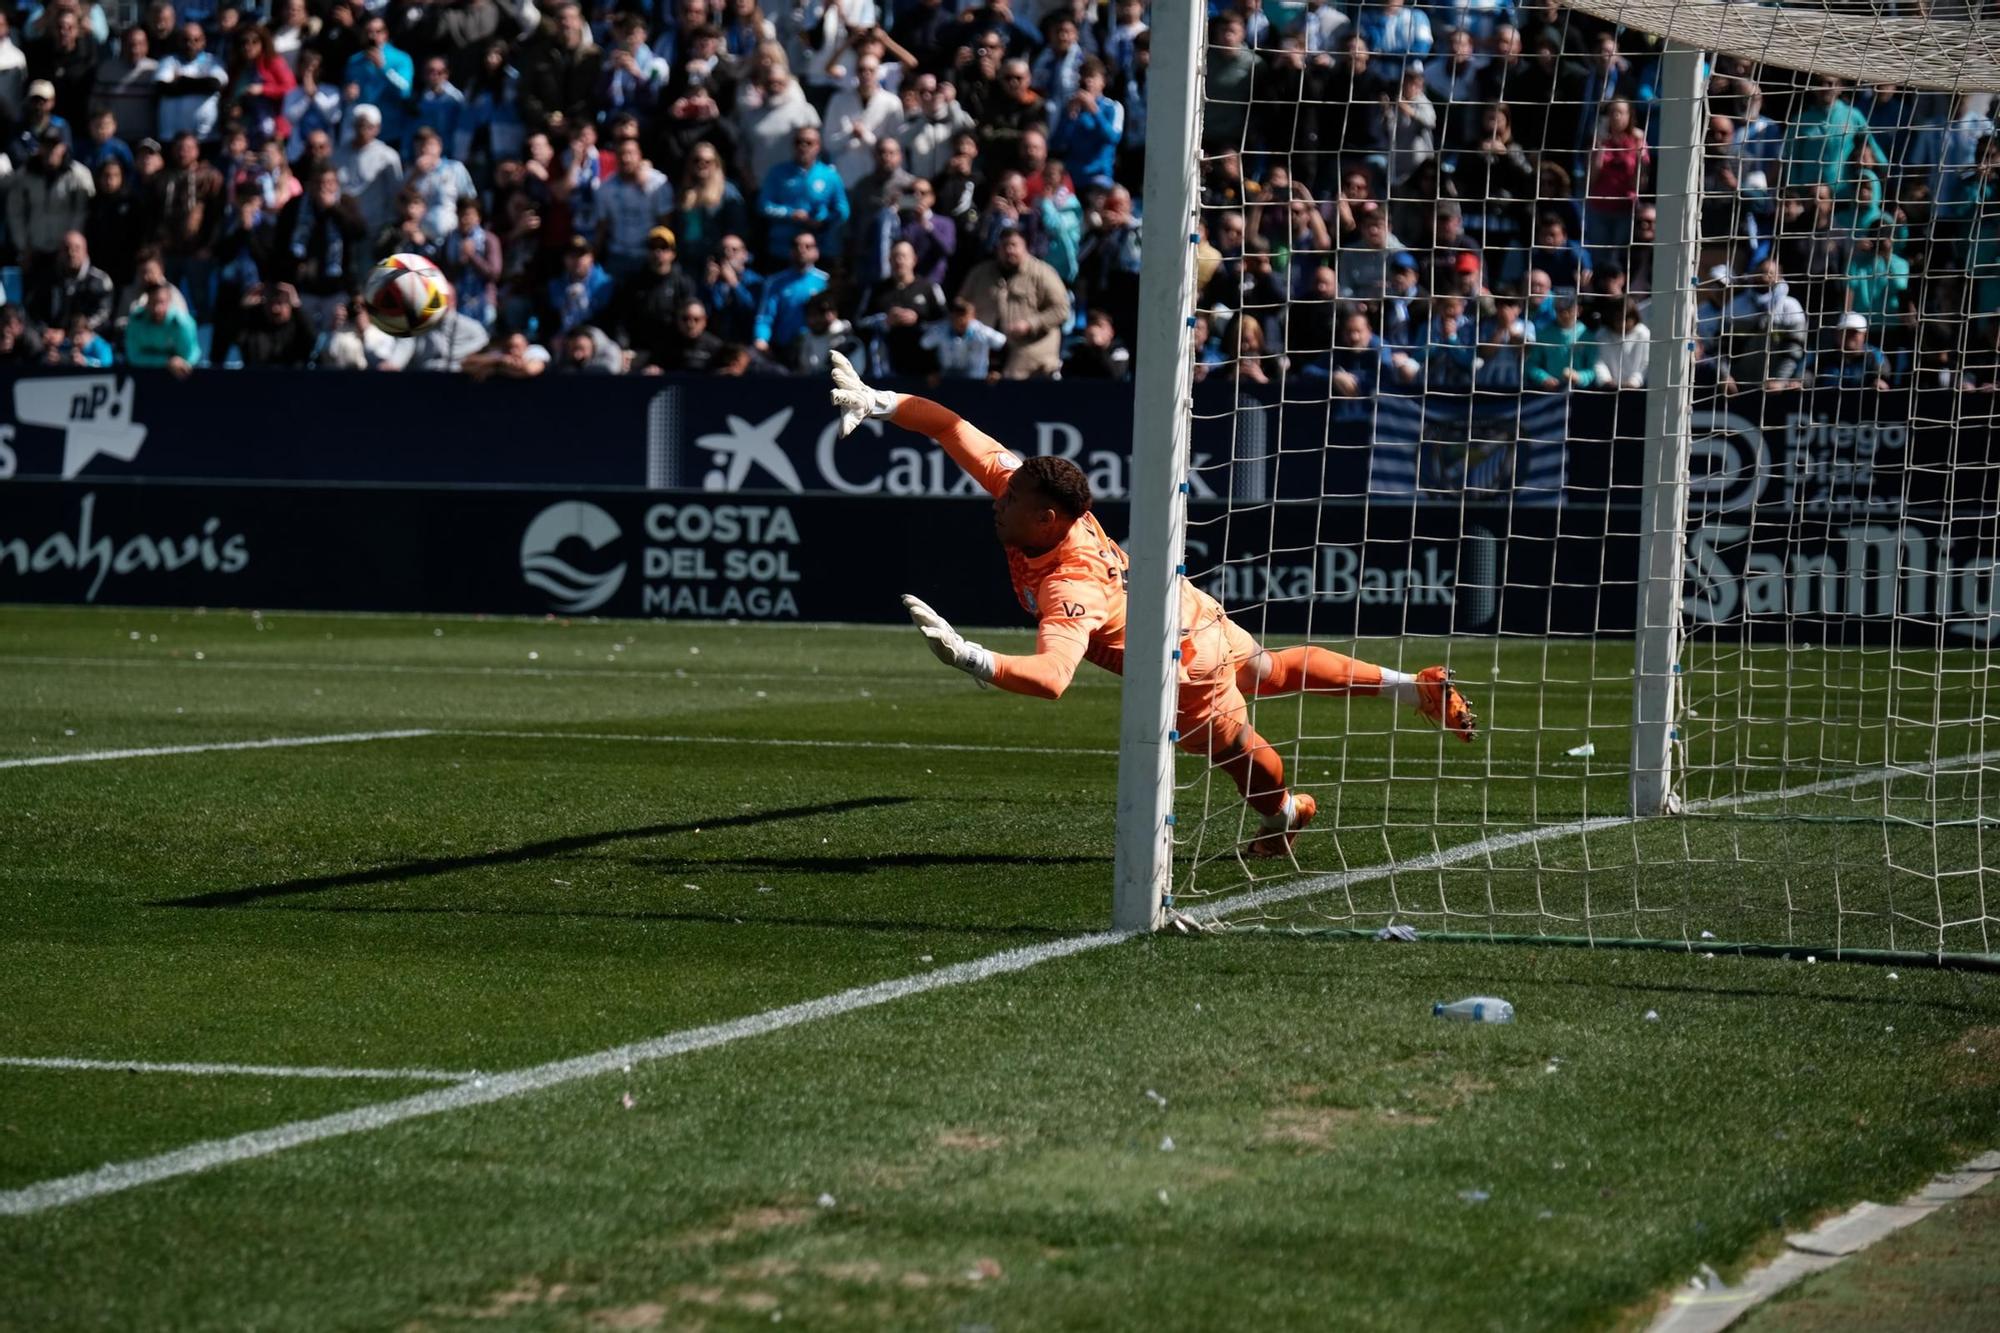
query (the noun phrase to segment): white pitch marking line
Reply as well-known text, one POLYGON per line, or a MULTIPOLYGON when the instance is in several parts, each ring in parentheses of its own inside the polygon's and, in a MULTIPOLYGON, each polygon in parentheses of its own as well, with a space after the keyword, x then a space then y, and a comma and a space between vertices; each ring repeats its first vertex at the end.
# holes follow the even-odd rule
POLYGON ((1736 1285, 1695 1292, 1679 1291, 1648 1327, 1648 1333, 1719 1333, 1752 1309, 1804 1277, 1832 1267, 1941 1209, 1947 1204, 1991 1186, 2000 1167, 2000 1154, 1987 1152, 1950 1172, 1936 1174, 1930 1183, 1895 1205, 1886 1206, 1864 1201, 1837 1216, 1826 1220, 1809 1233, 1787 1235, 1785 1252, 1745 1276, 1736 1285))
POLYGON ((0 1066, 65 1071, 98 1071, 205 1076, 242 1076, 271 1078, 401 1080, 461 1083, 480 1077, 479 1071, 448 1071, 418 1068, 392 1069, 237 1064, 202 1062, 161 1062, 53 1057, 0 1056, 0 1066))
POLYGON ((424 737, 436 734, 432 729, 422 728, 298 737, 278 737, 253 740, 79 752, 41 756, 0 759, 0 769, 8 769, 220 752, 302 747, 424 737))
POLYGON ((701 744, 795 748, 849 749, 918 752, 948 752, 1115 757, 1116 749, 1097 749, 968 744, 964 743, 826 739, 749 738, 713 735, 671 735, 448 728, 437 731, 437 735, 503 739, 581 741, 615 743, 701 744))
POLYGON ((932 991, 1022 970, 1050 960, 1100 948, 1128 938, 1120 932, 1100 932, 1007 951, 928 972, 885 981, 753 1015, 502 1074, 485 1076, 447 1088, 216 1140, 0 1193, 0 1216, 22 1216, 327 1139, 379 1129, 416 1118, 487 1104, 687 1053, 715 1047, 932 991))
MULTIPOLYGON (((1646 822, 1628 814, 1600 817, 1519 831, 1429 853, 1390 865, 1326 874, 1184 909, 1182 914, 1197 923, 1209 923, 1241 912, 1371 882, 1399 873, 1424 871, 1453 865, 1472 858, 1534 844, 1646 822)), ((1982 766, 2000 759, 2000 750, 1990 750, 1902 767, 1885 768, 1789 788, 1740 794, 1689 803, 1684 813, 1692 815, 1757 803, 1819 795, 1903 778, 1936 774, 1960 766, 1982 766)))
MULTIPOLYGON (((1132 938, 1129 932, 1100 932, 1003 952, 929 972, 880 982, 774 1010, 499 1075, 483 1077, 448 1088, 217 1140, 0 1192, 0 1216, 22 1216, 332 1138, 375 1130, 416 1118, 504 1100, 556 1086, 845 1014, 936 990, 1021 971, 1052 960, 1102 948, 1132 938)), ((2000 755, 1995 751, 1765 794, 1772 798, 1811 793, 1937 770, 1959 763, 1983 763, 2000 755)), ((1481 840, 1423 858, 1424 864, 1442 865, 1535 839, 1523 833, 1481 840)), ((1415 864, 1377 866, 1315 881, 1286 897, 1324 890, 1329 879, 1351 884, 1386 877, 1415 864)), ((1201 908, 1198 919, 1212 919, 1225 911, 1277 900, 1276 889, 1201 908)), ((1633 821, 1630 817, 1607 817, 1533 832, 1549 838, 1633 821)))
MULTIPOLYGON (((558 678, 609 681, 685 681, 719 685, 734 682, 928 685, 954 683, 952 678, 936 672, 832 673, 808 672, 743 672, 712 668, 703 669, 527 667, 374 663, 330 663, 209 659, 198 662, 188 658, 112 658, 68 656, 0 655, 0 665, 123 668, 180 668, 204 670, 344 674, 432 675, 507 678, 558 678)), ((1099 689, 1109 682, 1088 682, 1099 689)))

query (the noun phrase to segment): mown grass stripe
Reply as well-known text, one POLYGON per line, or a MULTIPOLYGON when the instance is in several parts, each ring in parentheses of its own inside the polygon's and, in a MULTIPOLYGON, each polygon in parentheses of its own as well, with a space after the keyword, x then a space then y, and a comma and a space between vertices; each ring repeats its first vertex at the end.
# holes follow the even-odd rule
POLYGON ((343 1080, 462 1082, 479 1077, 478 1071, 447 1071, 419 1068, 391 1069, 240 1064, 207 1062, 167 1062, 59 1057, 0 1056, 0 1066, 65 1071, 96 1071, 203 1076, 233 1076, 343 1080))
MULTIPOLYGON (((1629 814, 1597 817, 1518 831, 1414 857, 1394 865, 1323 874, 1187 908, 1182 914, 1197 924, 1207 924, 1248 911, 1368 883, 1392 873, 1420 872, 1454 865, 1474 857, 1645 822, 1629 814)), ((1797 786, 1737 794, 1688 803, 1683 814, 1697 815, 1771 801, 1802 799, 1905 778, 1939 775, 1961 775, 1958 766, 1971 773, 2000 760, 2000 748, 1909 765, 1887 767, 1797 786)))
MULTIPOLYGON (((23 1216, 332 1138, 380 1129, 409 1120, 500 1101, 643 1064, 708 1049, 934 991, 1025 970, 1048 961, 1102 948, 1132 937, 1128 933, 1106 931, 1006 951, 937 970, 876 983, 757 1014, 464 1083, 444 1089, 194 1145, 0 1193, 0 1216, 23 1216)), ((1253 907, 1386 877, 1404 871, 1454 863, 1508 848, 1635 822, 1632 816, 1607 816, 1482 839, 1415 859, 1309 879, 1206 905, 1186 915, 1203 922, 1253 907)), ((1983 765, 2000 757, 1998 749, 1761 793, 1747 793, 1703 803, 1704 808, 1720 808, 1765 800, 1805 797, 1898 778, 1945 772, 1955 765, 1983 765)))
POLYGON ((51 755, 0 759, 0 769, 8 769, 233 751, 291 748, 424 737, 434 734, 433 729, 421 728, 297 737, 278 737, 253 740, 76 752, 51 755))
POLYGON ((22 1216, 332 1138, 379 1129, 405 1121, 499 1101, 695 1051, 704 1050, 944 988, 971 983, 1116 943, 1127 936, 1103 931, 1004 952, 928 972, 889 980, 737 1019, 502 1074, 482 1077, 447 1088, 218 1140, 214 1140, 0 1193, 0 1216, 22 1216))
POLYGON ((225 671, 338 674, 588 679, 610 681, 679 681, 718 684, 737 682, 769 682, 865 684, 958 684, 951 677, 934 671, 899 673, 742 672, 724 668, 680 669, 609 667, 605 669, 565 667, 497 666, 403 663, 312 662, 151 657, 125 658, 0 654, 0 666, 57 666, 95 668, 178 668, 225 671))

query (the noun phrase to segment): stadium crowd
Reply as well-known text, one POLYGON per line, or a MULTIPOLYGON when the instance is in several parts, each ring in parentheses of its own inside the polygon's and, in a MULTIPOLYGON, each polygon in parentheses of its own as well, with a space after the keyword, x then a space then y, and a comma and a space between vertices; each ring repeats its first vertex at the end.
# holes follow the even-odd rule
MULTIPOLYGON (((0 312, 0 362, 449 370, 520 378, 551 372, 815 373, 835 348, 903 376, 1123 378, 1136 332, 1150 41, 1145 0, 909 0, 777 0, 592 0, 154 0, 143 11, 54 0, 0 13, 0 139, 8 304, 0 312), (431 256, 456 289, 456 309, 436 331, 399 341, 373 328, 354 297, 374 259, 400 251, 431 256)), ((1244 1, 1209 18, 1195 337, 1199 372, 1310 399, 1435 390, 1508 392, 1642 386, 1649 370, 1657 63, 1646 41, 1545 1, 1244 1)), ((1697 321, 1700 372, 1725 388, 1803 384, 2000 386, 2000 157, 1987 99, 1795 78, 1722 56, 1709 69, 1697 321)))

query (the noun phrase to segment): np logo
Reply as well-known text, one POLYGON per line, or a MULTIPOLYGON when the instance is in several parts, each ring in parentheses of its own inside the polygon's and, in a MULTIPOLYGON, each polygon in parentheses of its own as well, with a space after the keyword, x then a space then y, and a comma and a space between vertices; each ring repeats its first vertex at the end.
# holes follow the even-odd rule
POLYGON ((14 389, 14 413, 20 423, 63 431, 64 442, 61 478, 72 479, 101 454, 126 462, 134 461, 147 436, 147 428, 132 419, 136 383, 126 378, 121 387, 115 375, 29 379, 17 382, 14 389))
POLYGON ((622 561, 604 572, 592 573, 572 562, 602 563, 591 559, 622 536, 618 523, 601 508, 588 502, 566 501, 549 505, 529 523, 521 539, 520 558, 524 582, 548 594, 552 608, 576 614, 593 610, 608 602, 621 587, 628 565, 622 561))

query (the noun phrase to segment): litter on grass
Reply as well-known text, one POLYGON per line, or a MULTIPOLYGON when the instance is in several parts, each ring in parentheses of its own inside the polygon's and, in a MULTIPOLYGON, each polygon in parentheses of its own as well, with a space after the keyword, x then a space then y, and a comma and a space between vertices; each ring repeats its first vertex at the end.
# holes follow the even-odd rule
POLYGON ((1418 933, 1414 927, 1406 924, 1392 924, 1379 929, 1374 938, 1378 941, 1415 942, 1418 940, 1418 933))
POLYGON ((1569 749, 1565 752, 1568 757, 1587 758, 1594 757, 1595 753, 1594 743, 1588 742, 1569 749))

